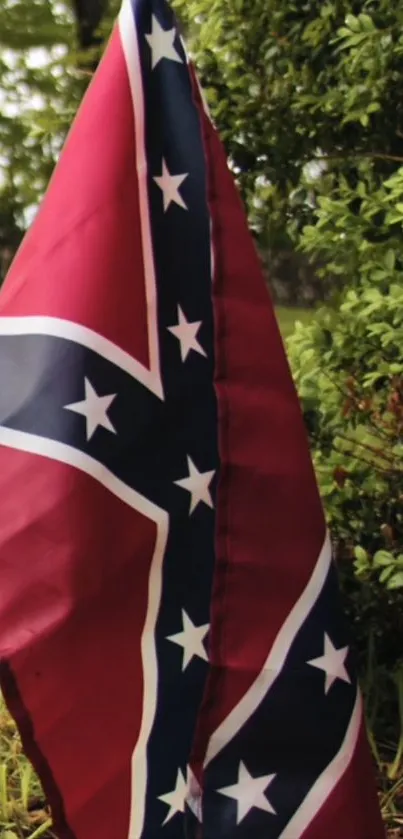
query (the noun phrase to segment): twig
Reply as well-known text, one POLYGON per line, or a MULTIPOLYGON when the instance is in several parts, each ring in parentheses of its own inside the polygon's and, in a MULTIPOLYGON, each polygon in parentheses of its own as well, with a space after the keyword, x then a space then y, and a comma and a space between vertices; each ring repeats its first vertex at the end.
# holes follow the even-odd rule
POLYGON ((389 463, 394 464, 396 459, 393 455, 389 454, 385 454, 379 450, 362 441, 356 440, 348 437, 348 436, 338 432, 337 436, 348 443, 353 446, 358 446, 368 451, 373 454, 378 458, 382 460, 388 461, 389 463))
MULTIPOLYGON (((353 454, 354 458, 361 463, 368 465, 377 470, 377 471, 389 476, 394 473, 395 474, 402 474, 403 470, 397 468, 393 469, 391 468, 387 469, 380 466, 371 461, 356 454, 353 454)), ((333 446, 334 451, 340 454, 345 458, 348 454, 335 446, 333 446)))
POLYGON ((350 154, 332 154, 320 156, 316 156, 310 159, 314 162, 334 161, 338 160, 343 161, 365 159, 375 159, 387 161, 403 163, 403 156, 390 154, 379 152, 354 152, 350 154))
POLYGON ((399 771, 403 756, 403 667, 398 672, 396 676, 397 689, 400 727, 400 733, 397 751, 393 762, 388 771, 388 776, 390 780, 395 780, 399 771))

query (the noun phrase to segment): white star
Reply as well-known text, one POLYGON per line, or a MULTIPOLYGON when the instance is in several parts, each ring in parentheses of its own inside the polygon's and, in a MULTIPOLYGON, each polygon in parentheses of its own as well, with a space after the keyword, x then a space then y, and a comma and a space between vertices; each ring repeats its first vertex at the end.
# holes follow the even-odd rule
POLYGON ((180 306, 178 306, 178 323, 176 326, 168 327, 168 330, 180 341, 180 349, 182 361, 185 361, 190 351, 193 350, 201 355, 206 357, 206 353, 196 337, 202 324, 202 321, 188 322, 180 306))
POLYGON ((161 26, 156 16, 152 14, 152 30, 150 34, 146 34, 146 39, 152 51, 152 70, 156 67, 161 60, 165 58, 178 63, 183 63, 183 60, 175 48, 174 43, 177 33, 175 27, 165 31, 161 26))
POLYGON ((164 826, 168 822, 179 812, 184 814, 185 808, 185 799, 187 791, 187 784, 180 768, 178 771, 175 789, 171 792, 158 796, 159 800, 168 805, 170 809, 166 817, 163 822, 164 826))
POLYGON ((325 633, 324 640, 324 655, 315 659, 306 662, 311 666, 324 671, 326 675, 325 684, 325 694, 327 694, 336 680, 338 679, 351 684, 351 680, 344 665, 350 648, 346 647, 340 649, 336 649, 328 635, 325 633))
POLYGON ((165 159, 162 159, 162 172, 161 176, 155 176, 153 179, 161 190, 163 194, 163 201, 164 211, 165 213, 173 202, 185 210, 189 209, 180 194, 179 188, 184 181, 188 176, 188 173, 175 175, 171 174, 168 169, 165 159))
POLYGON ((200 473, 189 456, 187 459, 189 473, 188 477, 175 481, 175 484, 191 493, 190 514, 195 510, 199 503, 204 503, 212 509, 213 503, 209 487, 212 480, 215 474, 215 470, 203 473, 200 473))
POLYGON ((167 637, 168 640, 182 647, 183 649, 182 671, 184 671, 194 657, 198 657, 203 660, 207 661, 208 657, 203 642, 209 630, 209 624, 196 627, 183 609, 182 612, 182 631, 173 635, 167 637))
POLYGON ((274 774, 253 778, 249 773, 244 763, 240 761, 237 783, 217 790, 221 794, 234 799, 237 801, 237 826, 242 821, 252 808, 256 808, 275 815, 275 811, 270 803, 264 794, 267 788, 276 776, 274 774))
POLYGON ((115 434, 117 433, 107 414, 109 408, 116 397, 116 394, 112 394, 103 396, 98 395, 89 380, 85 377, 85 399, 79 402, 68 404, 64 408, 84 416, 86 420, 86 433, 87 441, 89 441, 98 427, 100 426, 115 434))

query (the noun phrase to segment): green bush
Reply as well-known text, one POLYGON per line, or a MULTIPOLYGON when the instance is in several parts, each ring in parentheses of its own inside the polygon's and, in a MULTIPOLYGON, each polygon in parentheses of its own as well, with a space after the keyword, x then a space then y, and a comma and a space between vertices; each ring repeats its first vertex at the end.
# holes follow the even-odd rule
POLYGON ((384 180, 375 179, 370 164, 361 167, 360 178, 354 186, 334 174, 326 196, 318 196, 315 225, 304 228, 300 245, 309 253, 322 259, 327 271, 347 275, 350 288, 338 294, 334 306, 319 310, 312 324, 298 326, 288 341, 288 351, 311 440, 315 465, 333 540, 360 663, 374 748, 376 739, 399 741, 398 749, 389 766, 389 778, 396 778, 403 753, 403 739, 398 729, 403 710, 403 309, 403 169, 384 180))
MULTIPOLYGON (((400 638, 393 634, 399 627, 402 631, 403 579, 403 368, 401 353, 403 337, 403 287, 393 286, 388 296, 371 287, 347 292, 338 312, 320 309, 314 322, 308 326, 298 325, 288 342, 289 354, 313 446, 314 459, 339 561, 353 569, 355 579, 364 590, 369 585, 373 596, 373 609, 382 611, 387 604, 388 620, 392 624, 388 650, 398 647, 392 659, 397 661, 403 652, 400 638)), ((380 614, 382 635, 385 630, 385 617, 380 614)))

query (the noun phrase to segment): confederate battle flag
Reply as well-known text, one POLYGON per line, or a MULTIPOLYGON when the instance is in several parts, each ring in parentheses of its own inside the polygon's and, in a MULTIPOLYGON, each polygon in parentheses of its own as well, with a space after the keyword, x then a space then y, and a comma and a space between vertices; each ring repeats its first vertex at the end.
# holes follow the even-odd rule
POLYGON ((56 834, 63 839, 260 839, 378 839, 383 833, 364 734, 361 701, 339 604, 335 571, 299 408, 272 309, 237 194, 170 9, 164 0, 125 0, 112 39, 80 111, 40 211, 17 256, 0 296, 0 644, 2 689, 51 804, 56 834))

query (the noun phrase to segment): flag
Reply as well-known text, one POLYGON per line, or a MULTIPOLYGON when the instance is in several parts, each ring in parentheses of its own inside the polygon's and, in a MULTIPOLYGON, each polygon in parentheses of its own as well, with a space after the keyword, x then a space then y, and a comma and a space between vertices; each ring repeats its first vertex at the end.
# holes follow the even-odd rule
POLYGON ((117 26, 71 132, 40 211, 15 260, 0 296, 0 642, 2 690, 51 804, 56 833, 62 839, 171 839, 185 836, 214 839, 379 839, 383 834, 367 747, 353 658, 340 609, 335 570, 298 403, 261 271, 226 161, 169 6, 162 0, 124 0, 117 26))

